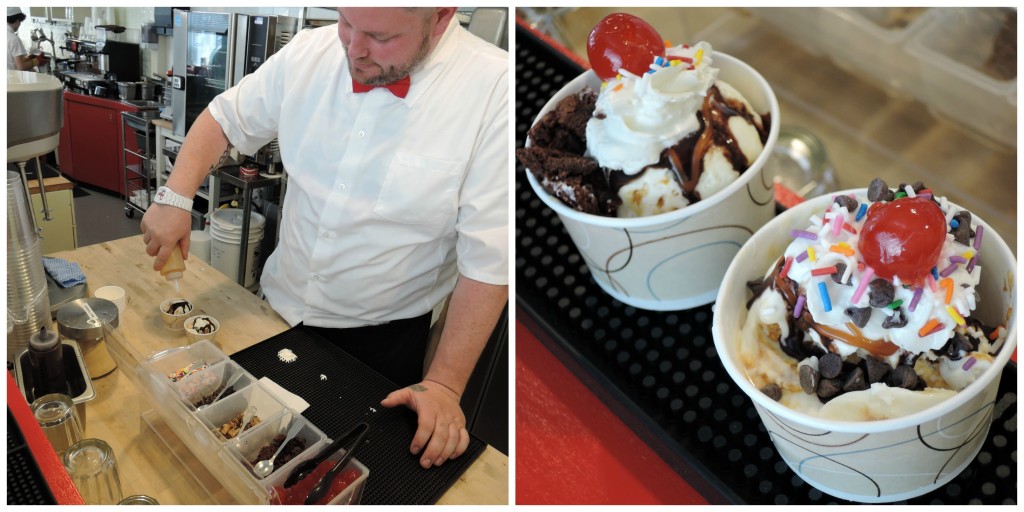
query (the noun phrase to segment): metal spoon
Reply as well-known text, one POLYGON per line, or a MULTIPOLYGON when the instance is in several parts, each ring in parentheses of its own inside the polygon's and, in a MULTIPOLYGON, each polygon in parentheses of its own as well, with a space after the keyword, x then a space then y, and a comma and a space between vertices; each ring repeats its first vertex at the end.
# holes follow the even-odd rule
POLYGON ((329 470, 324 476, 311 490, 307 496, 304 503, 307 505, 313 505, 319 501, 324 497, 331 486, 334 479, 347 465, 357 450, 362 444, 368 433, 369 429, 369 425, 364 422, 357 426, 355 430, 361 427, 363 429, 352 446, 339 461, 336 465, 329 470))
POLYGON ((275 460, 284 448, 301 429, 304 424, 293 418, 292 424, 286 434, 285 438, 276 451, 270 458, 270 459, 259 461, 254 468, 254 471, 259 477, 264 478, 268 476, 273 472, 275 460))
POLYGON ((239 380, 243 373, 239 372, 233 376, 210 403, 202 405, 197 408, 198 411, 202 411, 207 408, 221 398, 225 391, 230 388, 239 380))

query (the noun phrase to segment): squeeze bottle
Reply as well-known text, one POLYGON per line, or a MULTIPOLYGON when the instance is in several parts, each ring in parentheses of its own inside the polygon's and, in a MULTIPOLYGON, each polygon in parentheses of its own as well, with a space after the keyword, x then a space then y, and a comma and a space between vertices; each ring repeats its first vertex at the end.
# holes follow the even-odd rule
POLYGON ((172 250, 168 258, 160 272, 164 277, 174 285, 176 292, 180 292, 179 281, 183 275, 185 268, 184 262, 180 247, 176 245, 172 250))

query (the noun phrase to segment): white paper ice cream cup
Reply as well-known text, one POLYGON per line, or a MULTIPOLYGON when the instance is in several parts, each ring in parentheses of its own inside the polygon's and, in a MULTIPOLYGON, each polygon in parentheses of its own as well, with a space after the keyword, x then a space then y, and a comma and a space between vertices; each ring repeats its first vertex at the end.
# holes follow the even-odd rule
MULTIPOLYGON (((759 230, 736 255, 726 274, 714 308, 712 332, 720 359, 733 380, 752 400, 778 452, 792 470, 814 487, 837 498, 870 503, 892 502, 919 496, 943 486, 971 463, 983 445, 992 421, 1000 374, 1015 350, 1017 333, 1015 307, 1017 295, 1015 257, 998 234, 975 215, 973 221, 984 228, 983 246, 978 253, 981 272, 978 307, 972 314, 988 325, 1006 325, 1007 340, 989 369, 976 381, 953 397, 919 413, 894 419, 860 422, 827 420, 795 411, 769 398, 753 385, 740 365, 736 352, 747 312, 747 282, 764 276, 791 241, 790 229, 805 229, 812 214, 822 212, 832 201, 832 195, 815 198, 784 212, 759 230)), ((855 193, 861 202, 866 195, 866 188, 837 192, 843 194, 855 193)))
MULTIPOLYGON (((770 112, 770 132, 763 151, 748 169, 726 188, 707 198, 676 211, 640 218, 615 218, 582 213, 567 206, 544 190, 530 170, 526 172, 529 182, 541 200, 559 216, 594 278, 604 291, 621 302, 642 309, 666 311, 692 308, 713 302, 729 263, 751 235, 775 214, 772 180, 762 172, 779 133, 779 109, 777 99, 767 81, 750 66, 731 56, 715 51, 713 60, 720 70, 719 77, 740 91, 758 113, 770 112)), ((587 71, 566 85, 547 102, 538 116, 537 121, 567 96, 578 92, 588 86, 598 91, 602 81, 591 71, 587 71)))

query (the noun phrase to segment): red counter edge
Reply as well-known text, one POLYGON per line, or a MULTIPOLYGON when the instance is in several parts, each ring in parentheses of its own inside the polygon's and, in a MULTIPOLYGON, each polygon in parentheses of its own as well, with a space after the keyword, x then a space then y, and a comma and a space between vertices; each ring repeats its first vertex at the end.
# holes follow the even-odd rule
POLYGON ((35 419, 26 400, 14 379, 8 371, 7 376, 7 404, 45 481, 57 503, 63 505, 85 505, 84 501, 64 468, 62 463, 35 419))

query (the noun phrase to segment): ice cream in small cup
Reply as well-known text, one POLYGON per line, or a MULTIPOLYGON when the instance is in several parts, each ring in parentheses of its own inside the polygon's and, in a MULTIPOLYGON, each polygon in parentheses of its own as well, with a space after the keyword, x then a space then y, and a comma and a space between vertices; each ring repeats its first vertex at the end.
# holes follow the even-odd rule
POLYGON ((207 315, 196 315, 185 320, 184 327, 188 338, 191 344, 203 340, 213 340, 218 332, 220 326, 219 321, 212 317, 207 315))
POLYGON ((191 316, 194 306, 190 301, 184 298, 176 297, 163 300, 159 307, 162 320, 167 328, 180 331, 184 328, 184 321, 191 316))
POLYGON ((870 503, 892 502, 919 496, 945 485, 970 464, 981 449, 993 418, 1000 375, 1016 346, 1016 260, 1004 241, 983 221, 947 199, 911 184, 893 190, 874 181, 870 189, 855 189, 815 198, 784 212, 755 233, 731 263, 716 301, 712 329, 717 353, 730 376, 753 402, 778 452, 792 470, 814 487, 837 498, 870 503))
POLYGON ((585 72, 557 92, 541 110, 518 157, 525 167, 529 183, 541 201, 558 215, 595 280, 606 293, 628 305, 649 310, 678 310, 712 303, 728 264, 745 241, 774 214, 773 185, 763 170, 779 133, 779 106, 769 83, 750 66, 703 43, 667 47, 654 35, 662 49, 640 71, 623 69, 617 76, 599 76, 601 65, 585 72))

